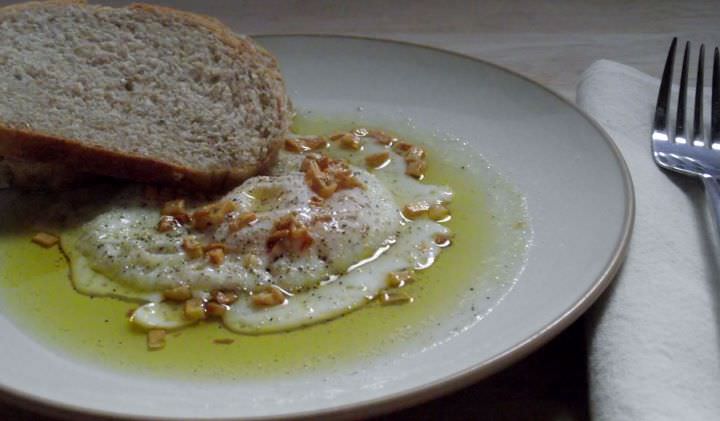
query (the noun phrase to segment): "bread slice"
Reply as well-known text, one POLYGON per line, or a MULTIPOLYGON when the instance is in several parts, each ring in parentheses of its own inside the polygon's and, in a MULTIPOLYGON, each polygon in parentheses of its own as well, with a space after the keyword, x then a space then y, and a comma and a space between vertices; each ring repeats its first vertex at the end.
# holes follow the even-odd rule
POLYGON ((276 59, 248 38, 236 35, 214 19, 167 8, 138 4, 123 8, 113 8, 87 4, 79 1, 49 1, 19 4, 0 9, 0 114, 0 154, 17 160, 44 163, 85 172, 146 182, 180 185, 186 188, 213 189, 228 188, 257 173, 272 160, 279 140, 286 134, 292 118, 291 108, 276 59))

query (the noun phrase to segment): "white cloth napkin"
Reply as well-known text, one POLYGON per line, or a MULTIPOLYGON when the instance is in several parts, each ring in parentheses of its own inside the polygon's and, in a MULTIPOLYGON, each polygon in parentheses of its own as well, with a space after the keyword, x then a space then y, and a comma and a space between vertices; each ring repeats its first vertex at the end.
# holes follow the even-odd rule
POLYGON ((589 374, 591 415, 598 420, 720 420, 720 274, 709 236, 714 235, 707 220, 701 183, 697 180, 660 171, 651 158, 649 135, 659 81, 632 68, 602 59, 595 63, 582 74, 577 93, 577 103, 601 124, 618 145, 629 166, 636 189, 637 210, 635 226, 627 260, 617 279, 591 313, 589 335, 589 374))

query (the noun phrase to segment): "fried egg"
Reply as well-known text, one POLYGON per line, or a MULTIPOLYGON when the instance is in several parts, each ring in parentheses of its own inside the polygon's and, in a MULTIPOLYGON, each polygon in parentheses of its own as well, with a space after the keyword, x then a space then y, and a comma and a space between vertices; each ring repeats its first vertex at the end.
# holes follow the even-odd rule
MULTIPOLYGON (((410 203, 447 204, 453 195, 447 187, 430 185, 406 174, 406 161, 402 154, 367 133, 354 137, 362 144, 346 149, 331 141, 321 150, 282 151, 270 175, 253 177, 213 202, 228 207, 220 219, 207 226, 174 221, 169 229, 159 229, 160 205, 148 201, 140 187, 130 187, 107 204, 88 221, 67 232, 61 239, 62 247, 70 261, 74 286, 80 293, 144 302, 131 317, 131 322, 148 329, 173 329, 192 324, 196 319, 188 318, 181 303, 163 299, 163 292, 181 286, 189 288, 196 299, 207 300, 214 291, 236 291, 238 299, 225 307, 221 319, 230 330, 242 333, 264 333, 293 329, 336 317, 368 303, 389 287, 388 273, 411 269, 421 270, 431 265, 444 246, 436 241, 438 234, 448 236, 449 232, 442 224, 425 217, 410 219, 403 215, 403 207, 410 203), (320 197, 318 188, 310 180, 304 163, 310 155, 319 153, 339 159, 354 184, 320 197), (192 257, 188 245, 189 237, 194 243, 222 249, 220 261, 208 258, 206 254, 192 257), (282 293, 282 302, 271 305, 258 305, 257 295, 273 287, 282 293), (388 155, 382 166, 370 167, 366 158, 379 153, 388 155), (306 242, 293 243, 295 232, 302 232, 306 242), (280 222, 288 219, 296 230, 280 227, 280 222), (239 227, 238 222, 249 215, 253 218, 239 227), (276 238, 288 238, 287 243, 277 243, 276 238), (299 248, 287 244, 303 244, 299 248)), ((188 212, 202 208, 204 204, 196 203, 188 212)))

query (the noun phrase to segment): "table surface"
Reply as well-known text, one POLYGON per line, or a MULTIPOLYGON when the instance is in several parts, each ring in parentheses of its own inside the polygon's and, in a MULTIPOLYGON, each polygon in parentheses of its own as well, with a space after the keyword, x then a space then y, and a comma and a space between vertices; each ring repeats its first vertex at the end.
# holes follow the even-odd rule
MULTIPOLYGON (((569 99, 574 99, 576 86, 580 73, 596 60, 605 58, 625 63, 653 75, 659 74, 670 39, 674 36, 697 43, 720 46, 720 8, 714 0, 679 2, 660 0, 555 1, 517 0, 466 1, 394 0, 344 1, 322 0, 294 1, 286 0, 219 1, 205 2, 182 0, 157 3, 216 16, 238 32, 250 34, 278 34, 317 33, 362 35, 421 43, 464 53, 496 63, 523 74, 549 87, 569 99)), ((545 419, 580 420, 589 418, 583 318, 536 353, 510 368, 460 392, 392 415, 392 419, 545 419)), ((0 404, 0 419, 49 421, 55 418, 41 417, 8 405, 0 404)), ((129 3, 124 1, 103 1, 114 6, 129 3)), ((0 5, 11 3, 0 0, 0 5)))

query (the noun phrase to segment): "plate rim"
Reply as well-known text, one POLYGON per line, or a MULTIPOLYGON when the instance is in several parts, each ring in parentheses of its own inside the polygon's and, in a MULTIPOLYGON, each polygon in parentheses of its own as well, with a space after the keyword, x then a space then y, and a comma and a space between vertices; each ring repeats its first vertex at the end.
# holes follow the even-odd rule
MULTIPOLYGON (((635 189, 628 165, 615 142, 597 121, 573 102, 536 80, 506 67, 478 57, 444 48, 402 40, 362 35, 323 33, 292 32, 286 33, 251 34, 246 35, 262 44, 262 39, 288 37, 329 38, 366 41, 417 48, 470 60, 496 69, 522 79, 554 97, 570 108, 589 123, 601 135, 619 164, 623 181, 623 191, 625 198, 625 207, 622 234, 613 248, 613 252, 603 271, 580 299, 567 308, 555 319, 523 340, 483 362, 475 364, 437 380, 384 396, 348 404, 277 416, 196 418, 200 420, 213 420, 218 421, 288 419, 296 420, 323 419, 354 419, 374 416, 414 406, 446 395, 477 382, 521 360, 547 343, 572 324, 594 304, 615 278, 626 257, 635 220, 635 189)), ((176 421, 180 418, 172 417, 131 415, 73 405, 24 392, 0 383, 0 400, 14 406, 23 408, 33 412, 66 419, 112 419, 176 421)))

